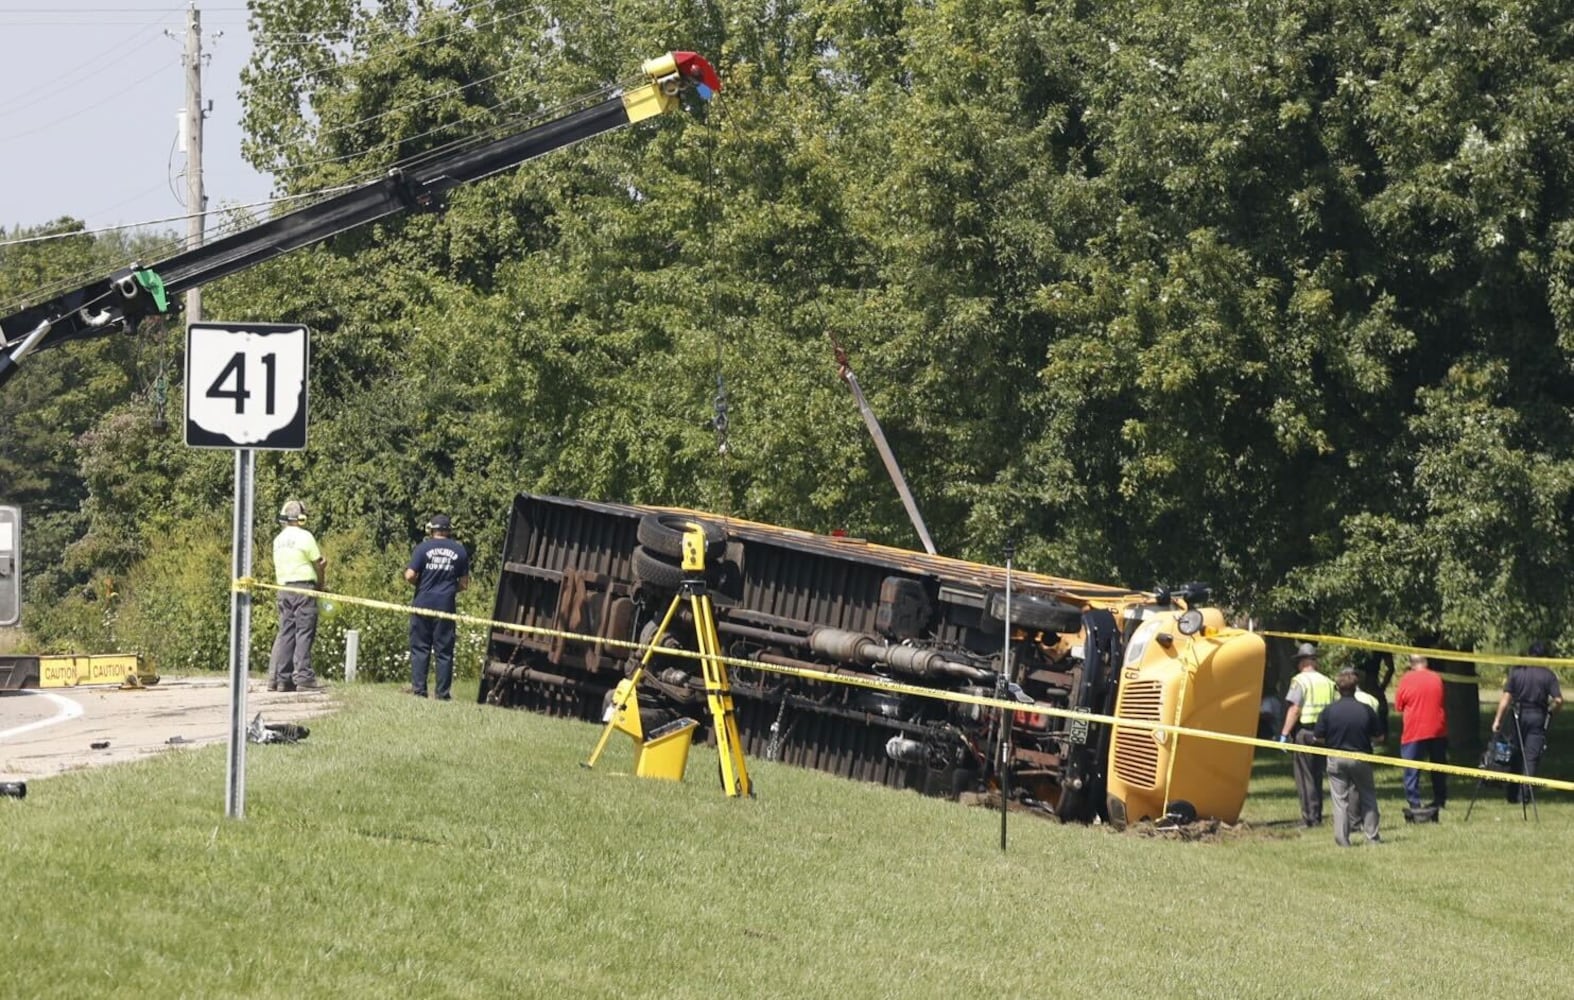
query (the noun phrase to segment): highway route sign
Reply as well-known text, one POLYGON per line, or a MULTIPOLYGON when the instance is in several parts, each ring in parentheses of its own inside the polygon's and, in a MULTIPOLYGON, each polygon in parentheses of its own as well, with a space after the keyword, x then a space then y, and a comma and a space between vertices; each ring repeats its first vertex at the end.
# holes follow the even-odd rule
POLYGON ((188 324, 186 363, 186 444, 193 447, 230 449, 301 450, 306 447, 307 427, 309 329, 303 326, 282 324, 201 322, 188 324))

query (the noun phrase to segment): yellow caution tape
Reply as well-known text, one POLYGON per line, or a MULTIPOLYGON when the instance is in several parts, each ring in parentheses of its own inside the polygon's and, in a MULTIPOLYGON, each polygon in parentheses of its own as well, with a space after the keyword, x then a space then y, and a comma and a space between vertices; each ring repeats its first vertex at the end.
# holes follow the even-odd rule
MULTIPOLYGON (((1554 669, 1574 669, 1574 658, 1540 657, 1495 653, 1479 653, 1410 646, 1365 639, 1319 634, 1264 630, 1257 633, 1262 636, 1329 644, 1376 651, 1403 654, 1419 654, 1431 659, 1447 661, 1482 663, 1512 666, 1523 665, 1539 665, 1554 669)), ((1460 683, 1479 684, 1480 678, 1474 675, 1440 673, 1444 680, 1460 683)))
MULTIPOLYGON (((848 675, 723 656, 715 658, 731 667, 836 684, 1056 718, 1087 721, 1132 730, 1187 736, 1291 753, 1299 753, 1364 761, 1381 766, 1414 769, 1574 792, 1574 782, 1519 774, 1313 746, 1278 742, 1163 723, 1132 719, 924 687, 870 675, 848 675)), ((634 641, 592 636, 563 630, 505 622, 329 592, 272 584, 249 578, 237 578, 231 583, 233 591, 248 592, 254 589, 306 595, 381 610, 420 615, 549 638, 560 638, 642 653, 650 647, 634 641)), ((659 654, 699 660, 703 657, 698 651, 662 647, 659 654)), ((1364 645, 1367 640, 1347 640, 1337 637, 1321 636, 1314 639, 1364 645)), ((1289 638, 1303 638, 1300 634, 1261 632, 1266 635, 1289 638)))

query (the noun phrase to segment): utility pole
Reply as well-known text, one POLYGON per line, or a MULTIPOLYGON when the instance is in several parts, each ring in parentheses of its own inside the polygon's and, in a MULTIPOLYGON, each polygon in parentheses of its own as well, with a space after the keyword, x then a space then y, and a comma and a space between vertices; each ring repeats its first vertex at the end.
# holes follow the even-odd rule
MULTIPOLYGON (((204 114, 201 85, 202 57, 200 12, 193 0, 188 11, 185 53, 186 84, 187 186, 188 193, 187 204, 189 212, 187 250, 194 249, 204 242, 206 199, 204 188, 202 159, 204 114)), ((188 322, 202 321, 201 288, 194 287, 186 292, 186 309, 188 322)))

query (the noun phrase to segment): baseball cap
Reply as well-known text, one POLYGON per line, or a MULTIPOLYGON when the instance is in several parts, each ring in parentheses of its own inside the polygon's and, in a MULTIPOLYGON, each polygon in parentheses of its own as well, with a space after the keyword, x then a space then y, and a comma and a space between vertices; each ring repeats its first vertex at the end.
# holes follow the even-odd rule
POLYGON ((452 529, 451 520, 449 516, 445 514, 436 514, 431 517, 426 526, 428 531, 448 531, 452 529))

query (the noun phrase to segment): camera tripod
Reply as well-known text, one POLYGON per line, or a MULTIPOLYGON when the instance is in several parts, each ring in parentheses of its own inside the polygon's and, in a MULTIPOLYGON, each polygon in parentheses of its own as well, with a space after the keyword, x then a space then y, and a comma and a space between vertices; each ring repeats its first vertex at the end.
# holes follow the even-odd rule
POLYGON ((682 580, 662 621, 631 676, 618 684, 605 716, 606 725, 590 758, 581 766, 593 769, 615 728, 633 737, 636 745, 636 774, 682 780, 694 722, 688 719, 685 729, 667 725, 647 735, 643 728, 636 689, 681 608, 687 604, 691 613, 708 706, 713 717, 721 783, 727 797, 754 796, 732 698, 729 677, 717 630, 714 608, 705 580, 707 538, 699 522, 686 522, 682 545, 682 580))
MULTIPOLYGON (((1520 773, 1526 777, 1530 777, 1518 705, 1513 705, 1516 744, 1520 760, 1520 773)), ((1536 805, 1534 785, 1526 784, 1520 788, 1519 801, 1522 808, 1522 817, 1528 820, 1533 813, 1539 823, 1539 810, 1536 805)), ((1506 771, 1510 761, 1501 761, 1496 758, 1493 747, 1489 745, 1483 754, 1480 766, 1483 770, 1496 771, 1506 771)), ((1490 779, 1479 777, 1464 819, 1468 821, 1483 784, 1490 779)))

